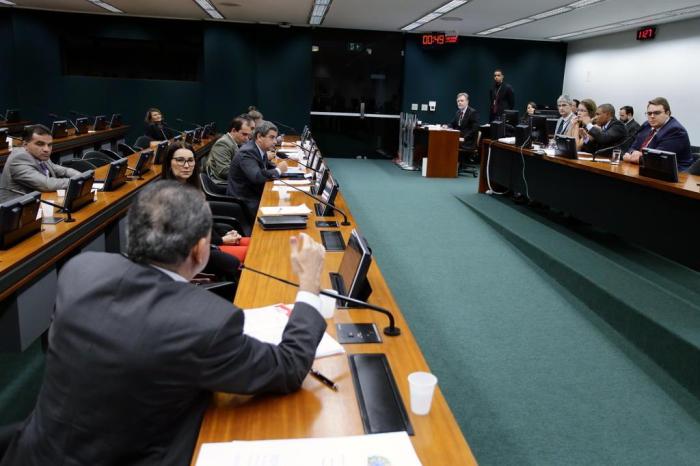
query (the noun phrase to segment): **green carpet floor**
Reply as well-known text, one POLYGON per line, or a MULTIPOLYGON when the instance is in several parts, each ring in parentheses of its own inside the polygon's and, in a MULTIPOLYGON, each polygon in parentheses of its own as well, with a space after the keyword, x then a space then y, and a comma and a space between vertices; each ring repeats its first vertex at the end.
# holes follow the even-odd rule
POLYGON ((477 180, 470 177, 446 180, 421 178, 417 172, 403 172, 387 161, 328 159, 342 191, 426 357, 480 465, 700 465, 700 408, 693 398, 582 303, 512 245, 456 198, 477 191, 477 180))

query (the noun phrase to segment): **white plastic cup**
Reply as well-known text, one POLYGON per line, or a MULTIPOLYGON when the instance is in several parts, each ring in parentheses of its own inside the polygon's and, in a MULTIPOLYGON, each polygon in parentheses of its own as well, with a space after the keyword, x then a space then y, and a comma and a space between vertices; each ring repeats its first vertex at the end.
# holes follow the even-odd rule
POLYGON ((42 213, 44 218, 49 218, 53 217, 54 207, 51 205, 46 204, 42 203, 41 206, 42 213))
MULTIPOLYGON (((322 316, 326 319, 333 318, 336 306, 336 299, 325 295, 320 295, 321 301, 321 308, 320 312, 322 316)), ((333 290, 323 290, 332 293, 336 292, 333 290)))
POLYGON ((411 411, 417 415, 427 415, 430 410, 434 392, 437 383, 437 379, 433 374, 426 372, 416 372, 409 374, 408 379, 409 383, 411 411))
POLYGON ((278 192, 280 201, 287 201, 290 199, 291 195, 288 189, 284 187, 280 187, 278 192))
POLYGON ((621 149, 615 149, 612 151, 611 160, 611 164, 614 165, 618 165, 620 162, 622 153, 621 149))

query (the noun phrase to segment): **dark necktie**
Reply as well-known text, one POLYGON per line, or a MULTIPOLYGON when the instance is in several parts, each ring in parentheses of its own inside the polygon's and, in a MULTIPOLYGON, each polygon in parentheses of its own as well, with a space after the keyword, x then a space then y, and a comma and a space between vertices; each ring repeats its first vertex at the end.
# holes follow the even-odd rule
POLYGON ((653 138, 657 130, 654 127, 647 136, 640 147, 640 149, 646 148, 653 138))
POLYGON ((44 161, 40 161, 39 165, 41 170, 44 175, 49 176, 49 171, 48 166, 44 161))
POLYGON ((463 110, 459 112, 461 113, 460 114, 458 122, 458 126, 460 126, 463 118, 464 116, 464 110, 463 110))
POLYGON ((564 121, 561 117, 560 119, 556 129, 555 134, 561 134, 563 129, 564 121))

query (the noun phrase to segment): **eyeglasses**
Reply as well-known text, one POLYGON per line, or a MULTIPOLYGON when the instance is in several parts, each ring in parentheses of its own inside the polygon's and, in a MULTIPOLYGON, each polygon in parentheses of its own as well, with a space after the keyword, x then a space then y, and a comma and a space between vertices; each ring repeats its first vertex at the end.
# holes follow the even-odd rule
POLYGON ((176 157, 172 159, 179 165, 182 166, 188 165, 193 166, 195 163, 195 158, 176 157))
POLYGON ((666 113, 663 111, 649 111, 651 112, 646 112, 646 115, 649 116, 658 116, 663 113, 666 113))

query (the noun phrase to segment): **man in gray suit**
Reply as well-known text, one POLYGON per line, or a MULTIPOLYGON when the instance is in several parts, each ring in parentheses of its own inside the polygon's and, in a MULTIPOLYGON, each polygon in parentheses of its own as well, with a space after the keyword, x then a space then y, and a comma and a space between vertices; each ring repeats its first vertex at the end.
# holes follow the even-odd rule
MULTIPOLYGON (((70 177, 81 174, 76 170, 55 164, 50 159, 53 140, 50 130, 42 125, 33 125, 25 130, 23 137, 23 147, 12 151, 9 156, 0 179, 0 188, 17 190, 27 193, 34 191, 49 192, 67 188, 70 177)), ((0 190, 0 199, 8 199, 17 195, 5 190, 0 190)))
POLYGON ((212 215, 202 193, 174 181, 158 181, 143 189, 128 212, 128 258, 118 254, 87 252, 73 258, 60 270, 55 308, 50 329, 44 379, 36 407, 14 437, 0 465, 133 465, 189 466, 201 419, 214 391, 244 394, 287 393, 298 390, 308 373, 327 324, 320 314, 320 278, 324 261, 324 248, 303 233, 290 239, 292 271, 298 276, 299 287, 294 308, 279 345, 266 344, 243 334, 244 312, 221 298, 188 282, 203 268, 209 258, 212 215))
POLYGON ((233 118, 230 124, 228 132, 218 139, 212 147, 207 157, 206 168, 206 173, 215 183, 224 185, 227 184, 229 170, 231 162, 242 145, 248 142, 253 131, 252 121, 246 114, 233 118))

